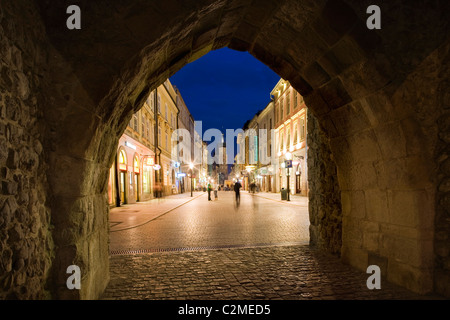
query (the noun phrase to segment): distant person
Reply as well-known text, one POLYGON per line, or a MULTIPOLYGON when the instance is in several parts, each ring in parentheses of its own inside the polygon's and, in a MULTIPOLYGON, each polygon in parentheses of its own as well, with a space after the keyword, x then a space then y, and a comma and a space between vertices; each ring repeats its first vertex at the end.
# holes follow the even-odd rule
POLYGON ((235 195, 236 203, 239 207, 240 201, 240 188, 242 188, 242 186, 239 181, 237 181, 234 186, 235 195))
POLYGON ((211 193, 212 187, 210 183, 208 183, 207 187, 208 197, 208 201, 212 201, 211 198, 211 193))
POLYGON ((218 190, 220 190, 220 186, 218 184, 214 184, 214 192, 215 200, 219 199, 218 198, 218 190))
POLYGON ((253 181, 250 185, 250 189, 251 193, 255 193, 256 186, 254 182, 253 181))
POLYGON ((155 185, 154 189, 155 191, 155 197, 157 198, 161 198, 162 196, 162 186, 160 182, 157 182, 155 185))

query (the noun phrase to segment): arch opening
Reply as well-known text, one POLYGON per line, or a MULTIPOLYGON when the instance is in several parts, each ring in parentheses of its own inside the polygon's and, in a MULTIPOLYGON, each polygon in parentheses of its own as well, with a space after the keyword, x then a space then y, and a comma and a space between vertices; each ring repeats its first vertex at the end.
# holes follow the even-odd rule
MULTIPOLYGON (((448 84, 448 57, 449 45, 447 36, 436 32, 444 22, 439 8, 427 8, 423 4, 407 10, 401 1, 392 1, 383 8, 384 16, 398 22, 379 31, 369 32, 365 26, 365 9, 359 1, 189 1, 189 5, 177 6, 171 1, 158 4, 112 1, 105 5, 84 1, 84 21, 88 21, 82 32, 72 33, 58 26, 64 24, 63 3, 50 5, 43 2, 33 11, 27 9, 29 4, 22 0, 0 5, 14 14, 13 28, 1 30, 10 50, 21 48, 5 65, 10 72, 20 72, 22 81, 17 88, 2 80, 5 94, 19 100, 12 104, 18 110, 25 107, 36 111, 30 115, 33 121, 20 120, 24 115, 2 108, 2 122, 16 138, 24 130, 37 132, 31 140, 40 142, 34 156, 42 166, 27 165, 18 158, 18 151, 27 143, 1 139, 8 153, 3 158, 2 208, 23 207, 26 212, 42 211, 42 223, 33 223, 46 233, 44 249, 34 250, 35 261, 45 261, 38 276, 47 287, 32 284, 28 295, 43 296, 48 293, 57 298, 97 298, 108 282, 108 249, 106 188, 109 170, 116 154, 117 141, 134 112, 139 109, 148 93, 186 64, 213 50, 225 47, 250 53, 292 84, 303 96, 315 119, 310 121, 318 145, 311 145, 310 166, 323 169, 309 180, 314 194, 310 198, 314 219, 329 218, 329 226, 334 225, 337 207, 342 206, 342 245, 338 246, 343 260, 363 270, 370 264, 378 264, 388 280, 420 293, 435 291, 448 294, 448 257, 446 209, 448 171, 445 162, 449 142, 446 134, 448 114, 444 109, 448 84), (67 292, 63 266, 75 263, 83 268, 83 288, 77 292, 67 292), (18 184, 24 190, 40 190, 41 197, 25 210, 17 191, 18 184), (19 34, 27 28, 31 30, 25 40, 19 34), (329 203, 327 194, 341 193, 329 203), (335 208, 327 215, 320 209, 325 207, 335 208), (399 43, 406 29, 410 37, 399 43), (24 177, 33 183, 16 182, 24 177), (337 181, 329 181, 336 172, 337 181), (27 41, 37 44, 37 51, 27 41), (109 29, 108 38, 102 33, 109 29)), ((317 224, 317 242, 325 247, 331 242, 323 225, 317 224)), ((11 219, 2 230, 21 224, 11 219)), ((17 292, 16 288, 10 287, 4 292, 17 292)), ((15 244, 26 241, 19 236, 15 244)))

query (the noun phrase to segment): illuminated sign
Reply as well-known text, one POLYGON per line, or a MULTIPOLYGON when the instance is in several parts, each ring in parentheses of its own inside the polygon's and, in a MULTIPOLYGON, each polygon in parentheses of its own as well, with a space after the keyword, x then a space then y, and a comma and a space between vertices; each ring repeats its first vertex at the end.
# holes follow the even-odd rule
POLYGON ((186 177, 186 173, 177 173, 177 177, 179 178, 186 177))
POLYGON ((155 165, 155 161, 154 157, 147 157, 146 161, 146 165, 149 166, 153 166, 155 165))
POLYGON ((153 166, 153 169, 156 170, 160 170, 161 168, 162 167, 158 164, 157 164, 153 166))
POLYGON ((125 146, 126 146, 134 150, 138 149, 137 148, 137 147, 130 143, 126 141, 125 142, 125 146))

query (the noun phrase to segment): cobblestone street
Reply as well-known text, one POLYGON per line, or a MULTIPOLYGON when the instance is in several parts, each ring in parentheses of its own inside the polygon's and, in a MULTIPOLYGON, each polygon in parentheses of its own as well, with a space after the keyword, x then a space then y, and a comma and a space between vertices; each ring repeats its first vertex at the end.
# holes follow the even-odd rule
POLYGON ((172 299, 181 300, 255 300, 278 299, 286 300, 323 299, 353 299, 358 300, 385 299, 426 299, 430 297, 422 297, 382 281, 382 290, 369 290, 366 285, 368 275, 343 265, 338 259, 312 250, 306 245, 295 245, 293 246, 280 246, 210 250, 204 250, 192 252, 169 252, 149 254, 123 255, 113 256, 111 260, 111 281, 102 299, 137 299, 160 300, 172 299))
POLYGON ((151 251, 164 249, 254 245, 268 244, 309 243, 309 218, 306 198, 302 197, 289 203, 285 201, 281 204, 279 195, 261 194, 255 196, 242 192, 240 206, 236 207, 234 200, 234 192, 219 192, 218 200, 208 201, 206 193, 195 193, 193 199, 187 194, 173 196, 160 200, 153 200, 148 204, 138 204, 112 209, 110 218, 111 226, 110 249, 111 253, 135 252, 139 250, 151 251))
POLYGON ((218 200, 208 201, 205 193, 195 193, 192 198, 187 195, 178 195, 145 203, 111 209, 111 236, 110 283, 102 299, 153 300, 221 300, 225 299, 252 300, 280 299, 284 300, 323 299, 429 299, 434 297, 420 296, 382 280, 382 290, 369 290, 366 285, 367 274, 344 265, 337 257, 315 251, 309 245, 307 198, 294 197, 291 202, 280 201, 278 194, 263 194, 251 195, 244 192, 241 197, 241 205, 237 208, 231 192, 220 192, 218 200))

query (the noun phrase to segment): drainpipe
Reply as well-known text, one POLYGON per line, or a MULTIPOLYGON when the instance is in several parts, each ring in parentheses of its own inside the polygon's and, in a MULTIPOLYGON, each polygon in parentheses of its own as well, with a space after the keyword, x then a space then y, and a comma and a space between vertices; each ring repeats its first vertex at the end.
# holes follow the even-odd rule
MULTIPOLYGON (((159 138, 158 135, 159 124, 158 123, 158 112, 159 114, 158 107, 158 90, 156 87, 154 97, 154 113, 155 123, 154 134, 155 140, 154 138, 155 154, 155 165, 160 164, 160 159, 161 151, 158 145, 159 138)), ((155 184, 161 182, 160 171, 161 170, 155 170, 155 184)), ((158 198, 158 194, 156 194, 157 196, 158 198)))

